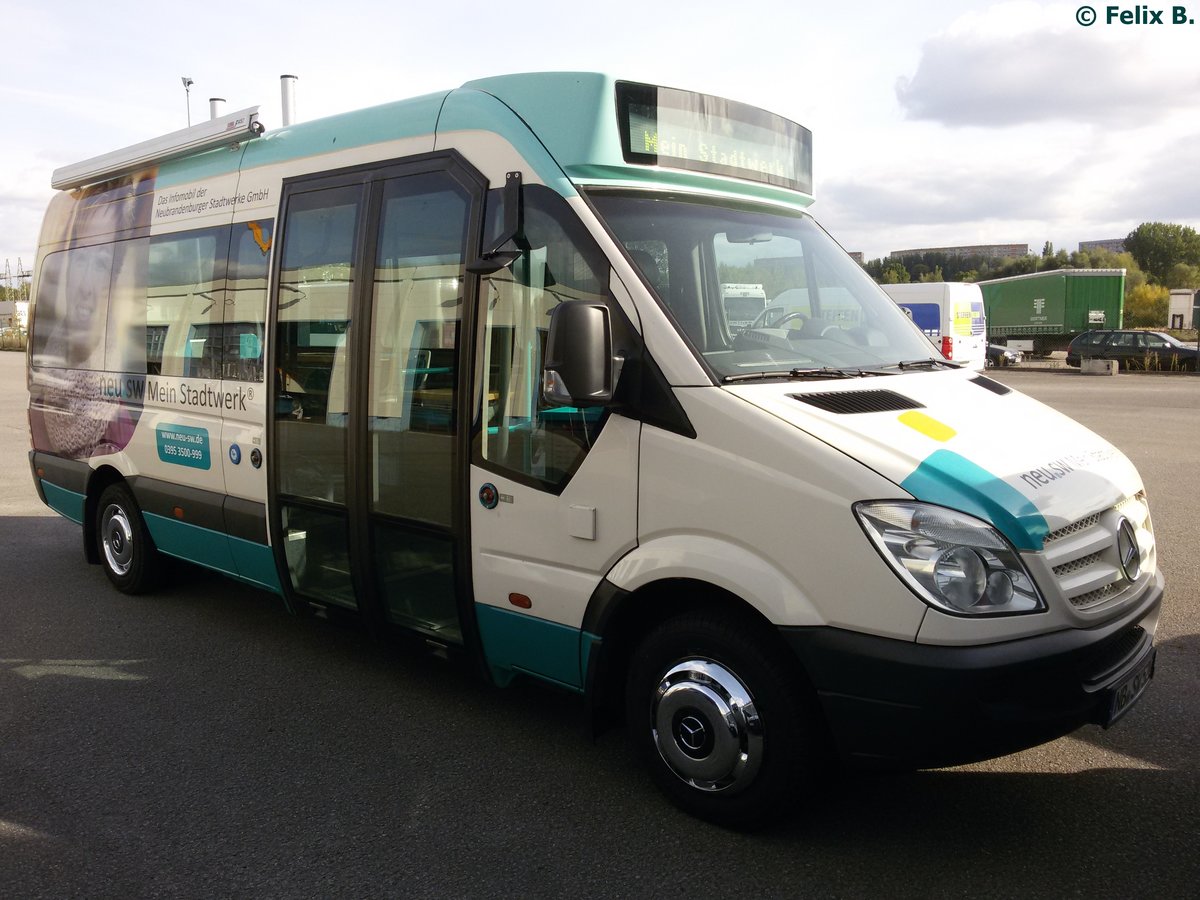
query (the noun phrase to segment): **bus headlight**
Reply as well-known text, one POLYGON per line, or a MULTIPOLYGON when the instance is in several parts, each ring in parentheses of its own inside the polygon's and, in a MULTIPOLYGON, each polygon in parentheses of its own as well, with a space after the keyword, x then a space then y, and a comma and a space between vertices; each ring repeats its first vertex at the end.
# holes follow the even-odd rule
POLYGON ((1001 615, 1041 612, 1047 607, 1018 554, 999 532, 982 520, 954 510, 918 502, 880 501, 855 504, 854 511, 865 531, 897 574, 926 602, 941 610, 960 615, 1001 615))

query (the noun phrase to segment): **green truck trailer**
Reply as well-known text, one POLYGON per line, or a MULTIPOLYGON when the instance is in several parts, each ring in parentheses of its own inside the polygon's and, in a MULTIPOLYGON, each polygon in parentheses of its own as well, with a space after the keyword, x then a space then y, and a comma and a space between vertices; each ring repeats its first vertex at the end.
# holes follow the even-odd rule
POLYGON ((1117 329, 1122 327, 1126 269, 1060 269, 979 282, 983 297, 989 338, 1032 340, 1035 354, 1065 348, 1074 334, 1093 329, 1117 329))

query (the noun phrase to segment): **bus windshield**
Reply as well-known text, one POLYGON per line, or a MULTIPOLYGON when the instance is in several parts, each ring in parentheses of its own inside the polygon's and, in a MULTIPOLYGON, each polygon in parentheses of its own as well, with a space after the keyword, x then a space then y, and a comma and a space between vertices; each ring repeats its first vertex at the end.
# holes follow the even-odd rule
POLYGON ((935 348, 857 264, 806 214, 736 205, 720 201, 638 193, 593 192, 591 199, 682 331, 719 378, 816 370, 881 370, 918 360, 941 359, 935 348), (751 323, 736 321, 736 310, 722 299, 722 285, 761 284, 766 301, 751 323))

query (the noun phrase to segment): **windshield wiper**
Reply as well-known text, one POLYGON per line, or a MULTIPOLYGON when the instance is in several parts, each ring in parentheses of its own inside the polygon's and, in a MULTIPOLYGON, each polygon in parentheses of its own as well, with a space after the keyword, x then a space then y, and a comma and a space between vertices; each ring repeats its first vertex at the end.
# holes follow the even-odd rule
POLYGON ((794 368, 788 371, 766 371, 750 373, 726 375, 722 379, 722 383, 731 383, 758 380, 783 379, 837 379, 865 377, 892 374, 876 370, 854 369, 843 369, 827 367, 816 367, 812 368, 794 368))
POLYGON ((950 361, 943 358, 928 358, 902 361, 893 366, 902 370, 909 369, 932 369, 943 368, 957 369, 961 368, 963 364, 950 361))

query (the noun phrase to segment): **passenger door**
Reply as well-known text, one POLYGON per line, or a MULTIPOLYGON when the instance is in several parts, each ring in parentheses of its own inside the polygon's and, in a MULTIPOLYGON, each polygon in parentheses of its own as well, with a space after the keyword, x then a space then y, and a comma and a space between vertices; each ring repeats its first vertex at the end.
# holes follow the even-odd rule
POLYGON ((525 186, 523 214, 526 250, 512 266, 482 279, 478 298, 477 391, 481 419, 473 439, 470 496, 474 595, 480 636, 495 678, 503 684, 516 672, 526 672, 578 690, 583 686, 581 624, 588 602, 607 570, 636 543, 638 422, 604 410, 549 406, 541 397, 542 365, 550 312, 559 303, 583 300, 606 303, 617 313, 609 291, 609 264, 564 200, 542 186, 525 186))
POLYGON ((460 397, 470 394, 462 364, 465 261, 477 235, 482 185, 476 174, 447 157, 286 184, 281 257, 275 291, 274 434, 271 459, 274 538, 294 599, 360 610, 369 623, 407 627, 448 645, 464 641, 460 604, 466 604, 466 520, 463 496, 468 437, 461 425, 460 397))

